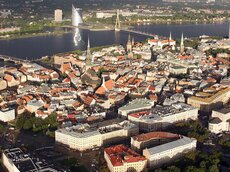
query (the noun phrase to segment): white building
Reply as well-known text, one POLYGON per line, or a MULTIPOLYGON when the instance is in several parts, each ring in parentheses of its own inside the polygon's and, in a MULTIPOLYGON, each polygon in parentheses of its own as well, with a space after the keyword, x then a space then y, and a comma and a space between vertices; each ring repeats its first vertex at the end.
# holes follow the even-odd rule
POLYGON ((130 102, 126 105, 118 109, 118 114, 122 116, 123 117, 127 117, 128 115, 128 114, 140 111, 151 109, 154 105, 154 101, 148 99, 144 99, 140 98, 142 99, 135 99, 130 102))
POLYGON ((164 144, 147 149, 144 149, 143 151, 143 155, 147 158, 148 162, 148 167, 151 168, 155 168, 167 163, 169 163, 180 157, 184 154, 190 151, 192 151, 196 149, 196 146, 197 140, 192 138, 184 137, 183 135, 183 137, 177 140, 164 144))
POLYGON ((63 18, 63 13, 61 9, 56 9, 54 13, 54 21, 57 22, 62 22, 63 18))
POLYGON ((78 25, 83 23, 82 14, 82 9, 80 8, 75 8, 72 4, 72 26, 76 26, 74 27, 80 26, 78 25))
POLYGON ((137 113, 129 114, 127 119, 138 125, 140 130, 142 131, 146 131, 147 132, 160 130, 166 128, 174 123, 181 121, 185 121, 190 119, 195 120, 198 118, 198 109, 184 103, 176 103, 169 106, 157 106, 152 109, 151 112, 145 113, 137 113))
POLYGON ((15 119, 15 110, 14 109, 4 108, 6 109, 1 109, 0 112, 0 121, 7 122, 8 122, 15 119))
POLYGON ((209 130, 214 133, 220 133, 224 131, 230 131, 230 108, 223 108, 223 109, 216 111, 212 111, 212 117, 210 121, 209 122, 209 130))
POLYGON ((104 126, 100 127, 96 127, 90 126, 87 124, 82 124, 68 128, 59 129, 55 131, 55 138, 56 142, 64 144, 69 146, 70 148, 75 149, 82 151, 96 147, 99 147, 105 144, 112 142, 132 136, 136 134, 138 134, 139 130, 137 126, 134 124, 128 121, 122 121, 122 122, 104 126))

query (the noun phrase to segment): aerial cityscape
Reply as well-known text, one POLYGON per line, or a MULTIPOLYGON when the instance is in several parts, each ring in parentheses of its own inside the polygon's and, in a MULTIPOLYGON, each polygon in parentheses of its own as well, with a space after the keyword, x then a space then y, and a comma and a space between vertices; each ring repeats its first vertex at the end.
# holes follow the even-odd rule
POLYGON ((230 167, 230 0, 224 0, 54 0, 0 0, 0 160, 0 172, 230 172, 230 167))

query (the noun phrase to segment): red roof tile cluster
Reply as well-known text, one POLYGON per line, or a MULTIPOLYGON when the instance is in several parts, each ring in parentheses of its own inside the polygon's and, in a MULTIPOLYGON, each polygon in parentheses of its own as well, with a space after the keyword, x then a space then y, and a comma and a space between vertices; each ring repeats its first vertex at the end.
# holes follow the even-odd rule
POLYGON ((141 142, 155 139, 160 139, 158 138, 165 139, 163 138, 168 139, 179 139, 180 137, 180 135, 167 132, 149 132, 151 133, 141 134, 133 137, 134 140, 141 142))
POLYGON ((124 162, 125 163, 131 163, 135 162, 144 161, 146 160, 146 158, 140 155, 134 151, 127 147, 121 144, 121 145, 114 146, 107 148, 104 150, 105 152, 108 156, 113 166, 122 166, 124 162))

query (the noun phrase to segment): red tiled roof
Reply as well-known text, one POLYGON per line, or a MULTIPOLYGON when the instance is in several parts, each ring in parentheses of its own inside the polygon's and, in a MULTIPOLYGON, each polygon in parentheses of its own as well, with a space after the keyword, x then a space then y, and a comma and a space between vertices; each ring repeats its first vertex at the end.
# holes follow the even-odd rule
POLYGON ((105 152, 108 156, 113 166, 122 166, 124 162, 125 163, 130 163, 134 162, 145 161, 146 159, 146 158, 140 155, 134 151, 127 147, 121 144, 121 145, 114 146, 107 148, 104 150, 105 152))
POLYGON ((164 139, 170 139, 168 138, 175 139, 180 138, 180 135, 167 132, 149 132, 151 133, 141 134, 133 137, 134 140, 141 142, 150 140, 162 138, 162 139, 166 138, 164 139))

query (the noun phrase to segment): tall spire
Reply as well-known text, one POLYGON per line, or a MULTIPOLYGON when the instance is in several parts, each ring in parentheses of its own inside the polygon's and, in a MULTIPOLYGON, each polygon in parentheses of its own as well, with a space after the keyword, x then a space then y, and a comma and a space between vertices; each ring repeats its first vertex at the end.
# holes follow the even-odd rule
POLYGON ((181 54, 184 53, 184 40, 183 31, 181 37, 180 51, 181 54))
POLYGON ((230 40, 230 22, 229 25, 229 30, 228 37, 230 40))
POLYGON ((88 35, 88 42, 87 49, 90 49, 90 39, 88 35))
POLYGON ((132 37, 132 45, 134 45, 135 44, 134 37, 132 37))
POLYGON ((126 49, 127 47, 127 52, 131 52, 132 50, 132 46, 131 37, 129 33, 128 38, 127 45, 126 49))
POLYGON ((169 40, 172 40, 172 36, 170 31, 169 40))
POLYGON ((88 43, 86 53, 86 70, 90 68, 92 63, 91 55, 90 46, 90 40, 88 35, 88 43))

